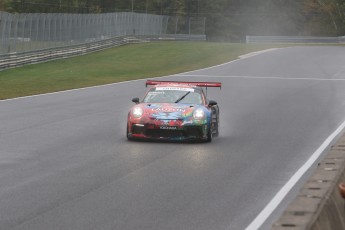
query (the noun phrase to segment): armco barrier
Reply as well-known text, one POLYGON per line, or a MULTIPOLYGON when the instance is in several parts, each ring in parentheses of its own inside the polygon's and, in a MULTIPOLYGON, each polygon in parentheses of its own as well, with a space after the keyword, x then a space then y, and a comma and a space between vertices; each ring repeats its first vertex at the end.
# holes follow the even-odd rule
POLYGON ((29 64, 33 64, 37 63, 44 62, 56 59, 66 58, 74 56, 81 55, 92 52, 101 50, 112 47, 128 44, 150 42, 148 41, 171 40, 203 41, 207 39, 205 35, 183 35, 172 35, 150 36, 122 36, 90 43, 81 44, 77 45, 62 47, 46 49, 34 51, 19 53, 13 53, 2 55, 0 55, 0 70, 17 67, 29 64))
POLYGON ((345 230, 345 201, 340 194, 338 184, 345 182, 345 135, 343 135, 336 144, 332 147, 330 151, 318 165, 314 173, 303 187, 298 195, 292 203, 288 207, 280 218, 273 226, 273 230, 345 230))
POLYGON ((21 66, 29 64, 33 64, 62 58, 66 58, 74 56, 81 55, 92 52, 108 48, 110 47, 139 42, 144 42, 145 40, 140 39, 133 37, 122 36, 110 39, 89 43, 63 47, 54 48, 20 53, 13 53, 2 55, 0 55, 0 70, 21 66))

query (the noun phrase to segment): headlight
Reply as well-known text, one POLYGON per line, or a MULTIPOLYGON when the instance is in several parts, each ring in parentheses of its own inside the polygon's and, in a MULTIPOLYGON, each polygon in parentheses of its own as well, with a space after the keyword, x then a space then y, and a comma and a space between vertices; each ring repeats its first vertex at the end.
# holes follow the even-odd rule
POLYGON ((139 118, 143 115, 143 109, 140 107, 135 107, 132 112, 134 117, 139 118))
POLYGON ((201 109, 196 109, 193 114, 193 117, 196 119, 201 119, 205 117, 205 112, 201 109))

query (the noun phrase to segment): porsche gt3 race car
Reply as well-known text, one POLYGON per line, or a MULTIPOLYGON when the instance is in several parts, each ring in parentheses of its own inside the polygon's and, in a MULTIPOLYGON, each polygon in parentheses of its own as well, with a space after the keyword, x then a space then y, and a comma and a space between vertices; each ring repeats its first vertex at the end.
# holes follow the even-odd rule
POLYGON ((198 140, 207 142, 211 142, 213 137, 219 136, 219 108, 216 101, 211 100, 207 100, 203 88, 212 87, 217 87, 221 88, 221 82, 195 82, 159 81, 147 80, 146 85, 150 87, 142 101, 137 98, 131 100, 136 104, 130 110, 128 114, 127 129, 127 137, 129 140, 138 139, 175 141, 194 140, 198 140))

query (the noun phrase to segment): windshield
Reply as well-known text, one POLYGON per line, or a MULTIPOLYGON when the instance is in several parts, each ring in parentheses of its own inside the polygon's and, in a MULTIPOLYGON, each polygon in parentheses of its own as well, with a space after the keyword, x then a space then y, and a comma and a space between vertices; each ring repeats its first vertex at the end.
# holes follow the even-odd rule
POLYGON ((168 87, 155 87, 150 89, 143 101, 145 103, 173 103, 194 104, 203 104, 202 96, 201 94, 201 90, 199 89, 190 88, 168 87))

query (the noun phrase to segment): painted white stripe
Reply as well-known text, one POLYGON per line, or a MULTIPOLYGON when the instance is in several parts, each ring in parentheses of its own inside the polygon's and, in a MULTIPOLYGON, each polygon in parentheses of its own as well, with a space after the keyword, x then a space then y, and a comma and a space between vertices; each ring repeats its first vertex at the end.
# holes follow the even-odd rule
POLYGON ((267 52, 274 51, 279 49, 283 49, 281 48, 270 48, 272 49, 268 49, 254 52, 239 56, 240 59, 243 59, 253 57, 267 52))
MULTIPOLYGON (((178 74, 172 76, 189 76, 185 74, 191 73, 197 71, 199 71, 211 69, 219 67, 236 62, 261 54, 273 51, 280 49, 284 49, 283 48, 271 48, 272 49, 268 49, 260 51, 250 53, 239 56, 239 59, 234 60, 224 63, 213 66, 208 67, 196 70, 194 70, 178 74)), ((197 75, 191 75, 194 76, 199 76, 197 75)), ((200 76, 204 76, 206 75, 202 75, 200 76)))
POLYGON ((305 163, 289 180, 280 190, 266 206, 252 222, 245 230, 256 230, 260 228, 263 224, 275 210, 282 201, 287 195, 289 192, 296 184, 302 177, 314 164, 318 160, 321 155, 339 135, 344 131, 345 125, 345 120, 322 144, 305 163))
MULTIPOLYGON (((317 78, 300 78, 282 77, 273 77, 255 76, 229 76, 211 75, 195 75, 189 74, 191 75, 185 74, 178 74, 173 76, 193 77, 203 78, 202 77, 208 78, 212 77, 217 78, 234 78, 253 79, 263 79, 282 80, 295 80, 312 81, 345 81, 345 79, 333 79, 317 78)), ((345 76, 343 77, 345 78, 345 76)))

